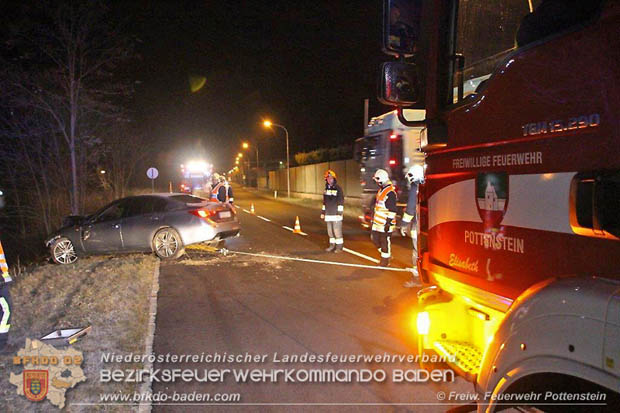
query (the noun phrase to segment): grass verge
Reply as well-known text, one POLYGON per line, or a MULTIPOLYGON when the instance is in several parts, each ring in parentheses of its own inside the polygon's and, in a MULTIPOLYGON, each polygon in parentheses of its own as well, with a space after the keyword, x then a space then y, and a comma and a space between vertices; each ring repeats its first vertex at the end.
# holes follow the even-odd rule
POLYGON ((48 264, 30 268, 23 272, 11 287, 13 307, 10 337, 10 345, 16 348, 9 355, 0 355, 0 411, 7 412, 38 411, 59 411, 48 401, 34 403, 16 394, 16 387, 8 382, 10 373, 20 374, 23 366, 13 366, 12 357, 25 343, 25 338, 39 338, 55 329, 92 325, 92 332, 73 345, 76 350, 83 352, 84 361, 81 367, 88 380, 66 391, 66 412, 104 411, 128 411, 128 406, 77 406, 73 403, 98 403, 100 393, 131 392, 138 389, 139 383, 99 383, 100 369, 127 368, 141 368, 142 364, 128 364, 102 363, 101 356, 103 352, 121 354, 131 353, 143 354, 149 316, 149 298, 151 290, 153 273, 158 262, 154 256, 137 254, 116 257, 108 256, 84 258, 69 267, 48 264))

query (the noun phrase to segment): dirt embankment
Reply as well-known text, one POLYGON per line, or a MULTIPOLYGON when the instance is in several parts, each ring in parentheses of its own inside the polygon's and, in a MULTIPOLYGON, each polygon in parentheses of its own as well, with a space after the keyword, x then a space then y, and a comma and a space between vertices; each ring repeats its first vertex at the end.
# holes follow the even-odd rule
MULTIPOLYGON (((143 354, 149 316, 149 301, 154 271, 159 262, 154 256, 137 254, 117 257, 108 256, 85 258, 70 266, 44 265, 27 269, 11 287, 13 306, 10 336, 10 344, 14 351, 7 355, 0 355, 0 411, 16 412, 27 411, 58 411, 47 401, 34 403, 17 394, 15 386, 9 383, 10 372, 20 373, 23 368, 12 364, 12 355, 25 344, 25 338, 39 338, 56 329, 92 325, 92 332, 71 347, 83 352, 84 360, 82 365, 87 381, 66 392, 66 412, 91 411, 102 409, 95 406, 76 406, 71 403, 98 402, 100 393, 133 392, 137 385, 131 383, 125 384, 99 383, 100 369, 143 367, 139 364, 124 364, 102 363, 101 355, 105 352, 120 354, 132 353, 143 354)), ((126 411, 128 406, 120 406, 119 411, 126 411)), ((115 410, 106 405, 106 411, 115 410)))

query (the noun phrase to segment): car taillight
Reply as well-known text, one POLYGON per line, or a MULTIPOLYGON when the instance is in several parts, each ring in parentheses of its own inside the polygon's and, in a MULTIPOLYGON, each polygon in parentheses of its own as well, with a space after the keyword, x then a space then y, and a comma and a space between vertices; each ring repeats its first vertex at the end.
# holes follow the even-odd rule
POLYGON ((211 219, 213 217, 217 214, 217 212, 206 209, 195 209, 197 210, 193 210, 187 211, 190 213, 200 218, 204 219, 211 224, 215 224, 214 223, 211 219))

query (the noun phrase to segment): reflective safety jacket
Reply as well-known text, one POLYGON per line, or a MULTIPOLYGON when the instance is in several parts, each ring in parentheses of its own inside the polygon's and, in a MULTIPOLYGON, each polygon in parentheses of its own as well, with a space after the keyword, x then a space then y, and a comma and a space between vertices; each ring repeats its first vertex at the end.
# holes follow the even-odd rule
POLYGON ((2 347, 1 342, 6 342, 6 337, 11 327, 9 323, 10 321, 11 310, 10 305, 9 291, 7 285, 12 282, 9 272, 8 266, 5 257, 1 242, 0 244, 0 268, 1 272, 0 281, 0 347, 2 347))
POLYGON ((2 246, 1 241, 0 243, 0 268, 2 275, 1 273, 0 280, 0 286, 12 282, 12 279, 10 275, 4 252, 2 246))
POLYGON ((333 187, 326 183, 323 198, 322 214, 324 214, 326 222, 341 221, 343 220, 344 204, 344 196, 342 188, 335 181, 333 187))
POLYGON ((394 186, 389 182, 384 187, 380 188, 377 194, 374 210, 372 230, 374 231, 391 233, 395 227, 395 218, 397 210, 397 195, 394 186), (389 226, 387 224, 389 220, 389 226))
POLYGON ((210 201, 215 202, 229 202, 228 193, 225 183, 217 183, 213 188, 211 192, 210 199, 210 201))

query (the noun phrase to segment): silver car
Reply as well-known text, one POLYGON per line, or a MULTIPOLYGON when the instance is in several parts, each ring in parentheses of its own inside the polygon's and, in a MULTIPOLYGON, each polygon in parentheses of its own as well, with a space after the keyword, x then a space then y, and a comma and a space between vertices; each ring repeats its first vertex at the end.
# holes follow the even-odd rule
POLYGON ((216 243, 226 238, 239 235, 240 227, 235 208, 230 204, 213 202, 191 195, 179 193, 164 193, 123 198, 115 201, 90 216, 71 216, 64 219, 63 227, 46 239, 46 246, 50 248, 53 261, 59 264, 69 264, 75 262, 81 255, 125 252, 153 252, 162 259, 174 259, 183 255, 185 246, 201 242, 216 243))

